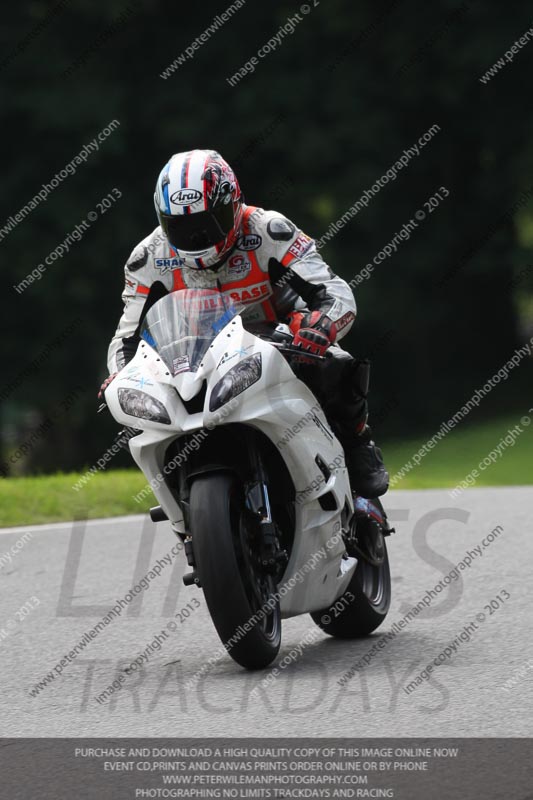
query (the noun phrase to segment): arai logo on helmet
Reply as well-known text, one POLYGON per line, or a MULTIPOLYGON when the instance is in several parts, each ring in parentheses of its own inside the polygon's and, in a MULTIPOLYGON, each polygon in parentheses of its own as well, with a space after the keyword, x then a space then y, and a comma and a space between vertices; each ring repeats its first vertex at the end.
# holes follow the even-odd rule
POLYGON ((187 206, 192 205, 202 199, 202 194, 199 190, 193 189, 180 189, 172 194, 170 199, 173 204, 181 206, 187 206))

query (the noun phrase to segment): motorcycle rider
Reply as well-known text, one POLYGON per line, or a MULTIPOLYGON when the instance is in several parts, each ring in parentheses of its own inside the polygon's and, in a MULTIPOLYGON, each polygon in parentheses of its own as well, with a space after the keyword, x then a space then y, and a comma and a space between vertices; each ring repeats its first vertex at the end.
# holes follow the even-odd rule
POLYGON ((238 181, 230 166, 216 151, 198 149, 173 155, 160 173, 156 186, 154 200, 159 226, 134 248, 125 266, 124 310, 108 352, 109 377, 102 385, 99 398, 118 372, 135 354, 139 340, 140 324, 149 305, 168 292, 189 288, 217 289, 234 301, 247 304, 246 323, 287 323, 293 336, 293 343, 311 354, 324 355, 328 349, 333 357, 317 364, 300 365, 298 373, 318 398, 343 447, 352 488, 366 498, 378 497, 387 491, 389 478, 367 423, 368 362, 354 359, 336 344, 351 329, 356 313, 356 304, 350 287, 329 268, 316 249, 315 242, 281 214, 245 204, 238 181))

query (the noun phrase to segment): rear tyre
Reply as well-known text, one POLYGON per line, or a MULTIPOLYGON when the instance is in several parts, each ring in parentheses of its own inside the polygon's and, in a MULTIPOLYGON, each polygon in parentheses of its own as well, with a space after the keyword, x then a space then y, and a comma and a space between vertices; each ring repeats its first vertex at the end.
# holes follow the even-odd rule
POLYGON ((257 537, 245 508, 242 485, 235 475, 223 472, 198 476, 192 484, 190 496, 190 525, 196 569, 211 617, 220 638, 232 659, 249 670, 264 668, 276 658, 281 644, 281 618, 279 602, 273 598, 276 588, 272 576, 262 571, 258 555, 257 537), (254 619, 260 609, 264 612, 254 619))

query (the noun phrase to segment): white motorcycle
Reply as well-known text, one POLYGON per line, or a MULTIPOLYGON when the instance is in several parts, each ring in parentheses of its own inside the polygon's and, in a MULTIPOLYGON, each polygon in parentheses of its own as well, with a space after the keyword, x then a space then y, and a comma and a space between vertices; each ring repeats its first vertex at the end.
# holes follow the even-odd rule
POLYGON ((323 358, 308 355, 287 342, 283 334, 265 339, 244 327, 251 306, 237 306, 216 290, 181 290, 159 299, 148 311, 140 329, 141 341, 135 355, 105 391, 106 402, 116 421, 141 431, 128 441, 132 456, 147 478, 160 505, 150 511, 153 521, 168 520, 183 543, 191 572, 182 580, 202 588, 216 631, 232 658, 247 669, 263 668, 275 659, 281 644, 281 619, 309 612, 316 623, 329 635, 345 638, 365 636, 382 624, 390 606, 391 582, 385 537, 391 532, 381 502, 352 495, 342 447, 313 395, 290 367, 294 360, 323 358))

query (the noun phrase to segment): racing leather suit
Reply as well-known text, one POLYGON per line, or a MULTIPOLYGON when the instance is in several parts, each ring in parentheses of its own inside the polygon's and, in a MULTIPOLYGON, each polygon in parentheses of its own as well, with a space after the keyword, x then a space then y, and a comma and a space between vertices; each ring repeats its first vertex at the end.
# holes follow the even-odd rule
POLYGON ((334 322, 338 340, 347 333, 355 319, 356 305, 352 291, 345 281, 334 275, 317 251, 314 241, 279 213, 245 205, 242 227, 237 246, 218 270, 194 270, 181 267, 180 262, 159 226, 134 249, 125 266, 124 311, 109 348, 108 365, 110 373, 117 372, 136 351, 122 341, 131 338, 136 330, 146 298, 153 283, 159 280, 168 292, 186 288, 219 289, 233 300, 251 305, 245 317, 249 321, 283 321, 291 311, 308 309, 322 311, 334 322))

